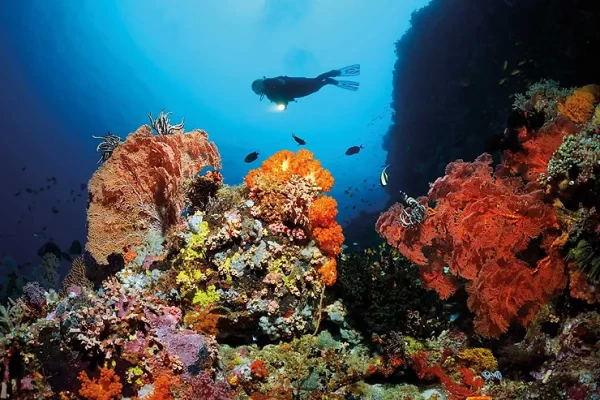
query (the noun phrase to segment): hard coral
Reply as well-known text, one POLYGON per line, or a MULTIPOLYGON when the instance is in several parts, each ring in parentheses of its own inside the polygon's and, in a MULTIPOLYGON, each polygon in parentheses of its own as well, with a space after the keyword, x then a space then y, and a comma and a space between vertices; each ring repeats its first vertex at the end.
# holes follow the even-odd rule
POLYGON ((88 233, 87 249, 98 262, 107 264, 107 256, 113 253, 120 254, 125 246, 138 242, 142 242, 149 230, 166 231, 178 222, 184 206, 184 182, 191 178, 207 165, 218 169, 221 164, 220 156, 214 143, 208 141, 208 136, 205 131, 197 130, 184 134, 177 132, 171 135, 153 135, 149 126, 142 126, 124 142, 116 148, 112 155, 95 173, 89 182, 88 233))
POLYGON ((121 396, 122 385, 119 378, 112 369, 102 368, 100 372, 100 378, 97 380, 90 380, 87 374, 83 371, 80 372, 79 378, 78 378, 82 385, 78 394, 88 400, 106 400, 119 399, 121 396))
POLYGON ((553 208, 542 201, 543 192, 530 185, 525 186, 519 178, 500 178, 492 175, 491 156, 484 154, 472 163, 458 161, 448 164, 445 178, 440 178, 432 185, 427 199, 421 200, 437 203, 430 216, 419 227, 412 229, 403 228, 397 214, 397 207, 393 207, 380 217, 376 226, 378 232, 412 261, 422 266, 422 275, 425 287, 436 290, 442 299, 448 298, 458 287, 460 278, 468 282, 469 308, 476 314, 475 328, 484 337, 497 337, 507 330, 512 321, 517 321, 526 326, 544 303, 566 284, 563 261, 554 247, 558 225, 553 208), (530 256, 535 247, 548 255, 543 258, 530 256))

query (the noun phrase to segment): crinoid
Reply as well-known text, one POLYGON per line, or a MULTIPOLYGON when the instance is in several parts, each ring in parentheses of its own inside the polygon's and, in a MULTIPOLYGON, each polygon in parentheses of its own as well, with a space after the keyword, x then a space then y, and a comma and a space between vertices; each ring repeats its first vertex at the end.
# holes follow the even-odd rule
POLYGON ((98 161, 98 163, 107 161, 113 152, 116 148, 121 142, 121 138, 115 135, 113 135, 109 130, 106 136, 91 136, 95 139, 102 140, 97 147, 96 151, 101 152, 101 157, 98 161))
POLYGON ((169 135, 174 133, 177 131, 183 131, 184 127, 184 118, 181 123, 174 125, 170 125, 170 120, 168 117, 172 112, 164 113, 164 109, 160 111, 160 112, 157 118, 153 119, 151 111, 148 116, 151 126, 159 135, 169 135))

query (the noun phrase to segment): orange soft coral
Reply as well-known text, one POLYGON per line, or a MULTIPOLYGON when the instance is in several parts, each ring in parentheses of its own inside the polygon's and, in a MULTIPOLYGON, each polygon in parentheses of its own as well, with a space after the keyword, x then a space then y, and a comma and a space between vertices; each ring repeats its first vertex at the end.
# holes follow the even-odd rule
POLYGON ((78 394, 88 400, 109 400, 122 398, 121 397, 122 384, 120 382, 120 378, 115 374, 114 370, 106 368, 101 368, 99 380, 90 380, 87 374, 83 371, 81 371, 78 378, 81 383, 81 387, 78 394))
POLYGON ((312 233, 318 244, 320 249, 326 254, 336 256, 341 253, 341 245, 343 244, 344 238, 341 226, 337 224, 330 227, 324 228, 319 228, 321 227, 314 228, 312 233))
POLYGON ((303 177, 311 183, 317 185, 321 191, 326 192, 330 190, 334 181, 332 175, 325 169, 321 165, 319 161, 314 159, 314 154, 308 150, 302 149, 295 154, 287 150, 282 150, 265 160, 259 169, 250 171, 245 179, 246 184, 251 190, 257 186, 257 179, 263 179, 272 180, 278 183, 283 183, 289 181, 292 175, 297 175, 303 177))
POLYGON ((332 225, 335 223, 335 219, 337 215, 337 202, 332 197, 328 196, 323 196, 316 199, 313 203, 309 211, 309 219, 312 227, 327 227, 332 225))
POLYGON ((329 258, 323 266, 318 269, 318 272, 320 276, 322 281, 328 286, 332 286, 336 282, 337 278, 337 272, 336 268, 337 264, 335 258, 329 258))
POLYGON ((149 400, 172 400, 173 398, 170 391, 171 386, 171 382, 169 377, 165 375, 161 375, 161 376, 157 378, 154 382, 153 387, 153 392, 150 396, 145 399, 149 400))
POLYGON ((588 121, 592 118, 595 108, 596 103, 600 100, 600 86, 596 85, 588 85, 578 89, 576 89, 572 95, 567 98, 565 102, 558 105, 558 111, 572 121, 578 124, 582 124, 588 121))

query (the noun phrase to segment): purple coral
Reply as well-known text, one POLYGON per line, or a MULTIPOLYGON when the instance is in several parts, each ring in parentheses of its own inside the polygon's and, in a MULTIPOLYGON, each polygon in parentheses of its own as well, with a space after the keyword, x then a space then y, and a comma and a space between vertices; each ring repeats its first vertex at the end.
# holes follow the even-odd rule
POLYGON ((38 282, 28 282, 23 288, 23 297, 26 303, 40 310, 44 308, 46 304, 45 290, 40 285, 38 282))
POLYGON ((206 400, 230 400, 234 395, 227 385, 221 382, 215 382, 207 372, 201 372, 201 373, 193 377, 189 381, 190 387, 183 397, 187 400, 203 399, 206 400))
POLYGON ((146 310, 147 317, 150 324, 155 331, 156 336, 160 342, 164 345, 170 356, 179 358, 184 367, 184 375, 195 375, 209 358, 209 353, 203 336, 191 330, 178 330, 177 326, 181 319, 181 310, 176 307, 163 307, 161 315, 153 315, 146 310))

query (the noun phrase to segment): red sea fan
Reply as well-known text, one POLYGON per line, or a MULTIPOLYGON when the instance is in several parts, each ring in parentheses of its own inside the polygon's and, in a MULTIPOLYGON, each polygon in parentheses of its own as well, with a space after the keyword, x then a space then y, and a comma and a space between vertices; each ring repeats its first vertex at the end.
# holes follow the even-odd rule
POLYGON ((522 137, 521 144, 522 150, 518 152, 513 152, 506 150, 503 155, 503 162, 501 168, 501 174, 509 174, 522 176, 526 181, 531 182, 536 181, 541 174, 545 174, 547 170, 547 166, 554 153, 561 145, 565 136, 571 135, 578 132, 579 128, 572 122, 565 118, 559 118, 556 122, 539 131, 531 133, 522 128, 526 132, 522 137))
POLYGON ((517 320, 524 325, 528 324, 532 317, 554 292, 564 286, 564 266, 560 257, 556 255, 552 243, 558 227, 554 209, 543 202, 543 192, 532 184, 526 186, 520 178, 500 178, 492 175, 491 156, 484 154, 471 163, 459 160, 448 165, 445 176, 432 185, 427 198, 420 203, 435 202, 436 206, 422 224, 413 228, 404 228, 398 216, 403 206, 395 205, 380 217, 376 227, 379 233, 413 262, 420 265, 424 284, 428 288, 436 290, 444 300, 453 294, 461 281, 466 281, 469 294, 469 308, 476 313, 475 328, 485 337, 496 337, 507 330, 510 323, 517 320), (540 248, 535 239, 544 238, 542 250, 552 255, 540 261, 525 259, 531 251, 530 246, 540 248))
POLYGON ((107 263, 107 256, 113 253, 121 253, 125 246, 141 242, 149 230, 160 230, 164 232, 177 223, 184 207, 184 182, 208 166, 220 169, 221 159, 214 143, 208 141, 208 136, 205 131, 197 130, 185 134, 177 132, 171 135, 153 135, 150 127, 145 125, 141 127, 114 150, 111 157, 96 171, 89 182, 88 237, 86 248, 99 263, 107 263))

